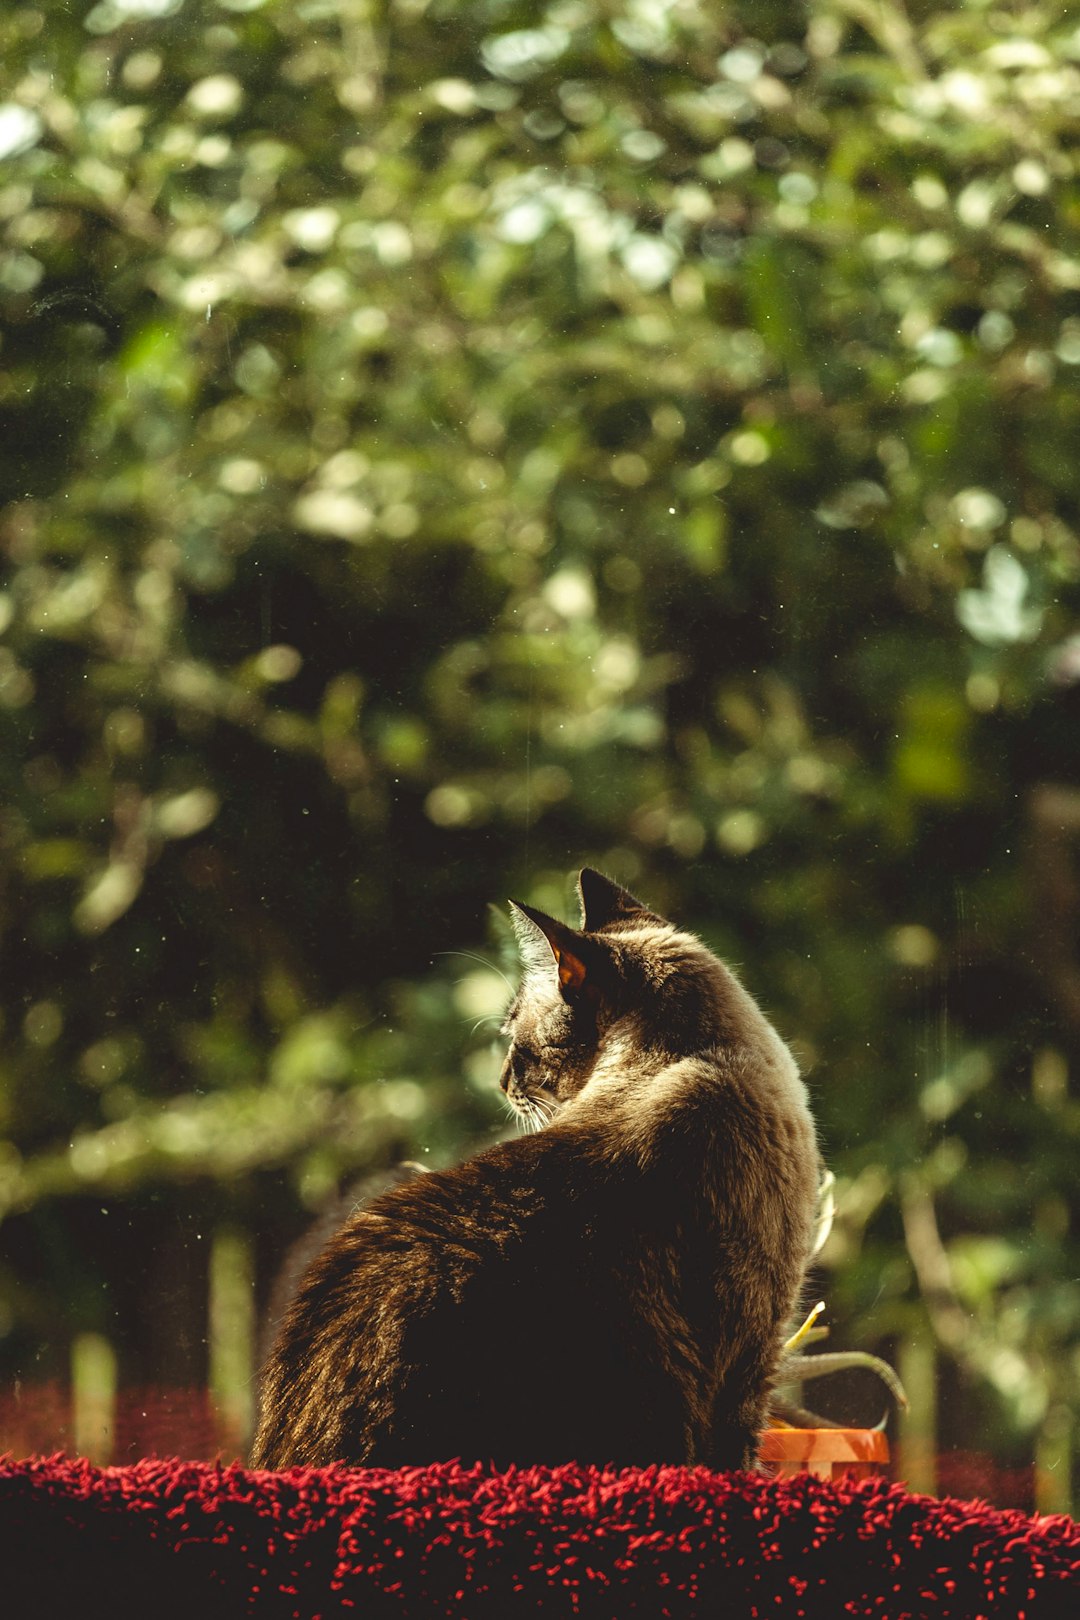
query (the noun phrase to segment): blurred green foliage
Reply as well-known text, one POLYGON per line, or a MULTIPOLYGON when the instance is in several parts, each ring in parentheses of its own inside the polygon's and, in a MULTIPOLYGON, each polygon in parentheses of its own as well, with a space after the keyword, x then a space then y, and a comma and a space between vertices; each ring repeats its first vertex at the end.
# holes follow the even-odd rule
POLYGON ((267 1273, 283 1238, 351 1172, 407 1151, 445 1159, 499 1128, 490 1040, 513 955, 485 907, 513 892, 565 910, 576 865, 596 863, 696 928, 736 964, 804 1059, 840 1194, 822 1289, 848 1343, 935 1333, 956 1373, 956 1409, 1004 1454, 1077 1397, 1080 1288, 1074 1205, 1080 1105, 1068 1090, 1080 1029, 1075 891, 1080 318, 1080 32, 1065 5, 662 0, 105 0, 79 7, 11 2, 0 21, 0 584, 0 1206, 9 1238, 0 1276, 4 1366, 25 1371, 77 1329, 135 1335, 132 1277, 164 1270, 170 1231, 194 1246, 215 1219, 257 1228, 267 1273))

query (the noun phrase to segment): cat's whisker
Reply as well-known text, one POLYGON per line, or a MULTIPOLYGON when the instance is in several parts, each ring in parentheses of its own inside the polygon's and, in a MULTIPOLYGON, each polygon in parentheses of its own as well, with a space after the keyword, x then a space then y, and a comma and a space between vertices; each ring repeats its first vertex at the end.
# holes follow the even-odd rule
POLYGON ((488 959, 477 953, 464 950, 447 950, 434 953, 434 957, 443 956, 459 956, 477 962, 501 979, 506 986, 511 996, 515 995, 515 986, 504 972, 488 959))
POLYGON ((515 1127, 516 1125, 518 1136, 528 1134, 527 1116, 522 1112, 520 1108, 510 1104, 507 1108, 515 1127))

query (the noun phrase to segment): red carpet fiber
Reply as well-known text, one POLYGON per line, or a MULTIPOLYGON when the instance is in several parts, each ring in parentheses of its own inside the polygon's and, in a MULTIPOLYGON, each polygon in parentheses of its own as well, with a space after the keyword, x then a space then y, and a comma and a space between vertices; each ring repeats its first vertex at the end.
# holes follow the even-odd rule
POLYGON ((708 1616, 710 1620, 842 1620, 848 1616, 890 1620, 1075 1620, 1080 1614, 1080 1525, 1063 1517, 1030 1518, 1016 1511, 913 1495, 880 1479, 830 1482, 803 1477, 785 1481, 672 1467, 608 1472, 585 1467, 529 1468, 498 1474, 450 1463, 396 1471, 330 1469, 259 1473, 211 1464, 153 1460, 103 1470, 77 1458, 0 1460, 0 1612, 6 1620, 94 1616, 217 1620, 337 1617, 511 1620, 517 1616, 579 1616, 597 1620, 708 1616))

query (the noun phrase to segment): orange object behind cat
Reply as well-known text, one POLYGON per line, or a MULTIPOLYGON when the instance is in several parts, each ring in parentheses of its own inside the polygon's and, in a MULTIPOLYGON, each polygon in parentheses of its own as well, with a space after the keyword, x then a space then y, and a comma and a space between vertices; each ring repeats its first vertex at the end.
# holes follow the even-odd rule
POLYGON ((764 1472, 776 1478, 805 1473, 826 1478, 861 1477, 886 1473, 890 1455, 887 1437, 877 1429, 831 1428, 814 1429, 769 1428, 762 1435, 758 1456, 764 1472))

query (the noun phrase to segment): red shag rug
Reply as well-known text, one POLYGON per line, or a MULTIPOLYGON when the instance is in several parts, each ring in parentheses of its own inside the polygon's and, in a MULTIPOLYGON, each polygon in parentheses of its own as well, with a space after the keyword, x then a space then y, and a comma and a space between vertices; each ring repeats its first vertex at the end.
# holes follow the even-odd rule
POLYGON ((806 1477, 784 1480, 670 1467, 608 1472, 578 1465, 493 1472, 452 1463, 392 1471, 333 1468, 275 1473, 157 1459, 102 1469, 78 1458, 0 1461, 0 1610, 6 1618, 79 1616, 284 1620, 334 1617, 505 1620, 532 1615, 614 1620, 708 1617, 712 1620, 842 1620, 848 1616, 890 1620, 1074 1620, 1080 1613, 1080 1525, 1065 1517, 1028 1517, 1016 1511, 919 1496, 879 1479, 828 1482, 806 1477))

